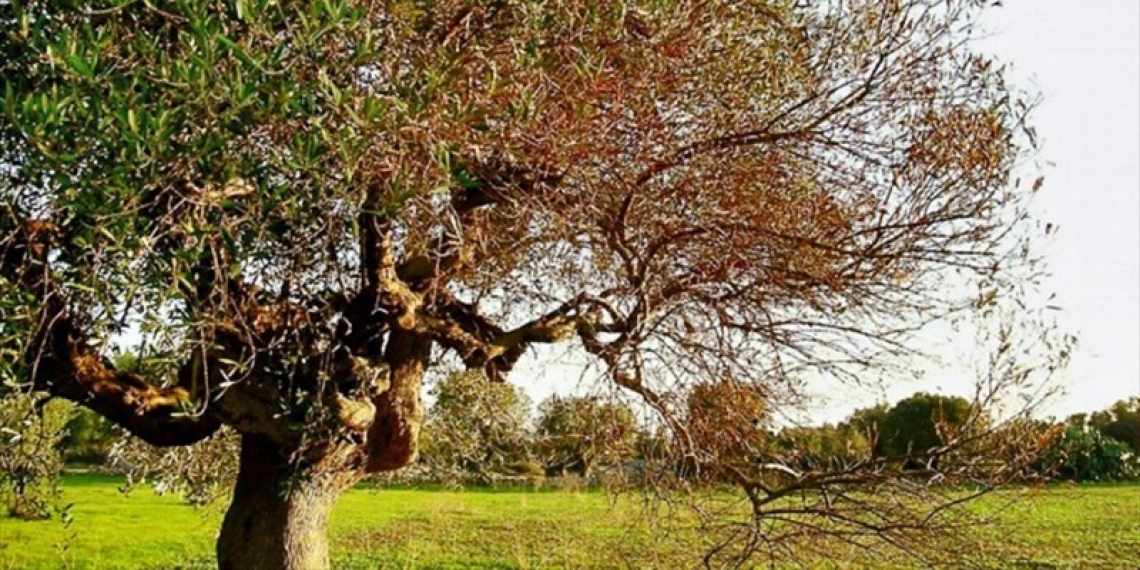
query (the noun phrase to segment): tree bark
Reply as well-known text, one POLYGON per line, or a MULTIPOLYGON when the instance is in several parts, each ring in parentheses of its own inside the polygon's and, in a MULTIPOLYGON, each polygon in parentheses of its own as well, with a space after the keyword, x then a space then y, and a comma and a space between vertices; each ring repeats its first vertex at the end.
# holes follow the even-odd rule
POLYGON ((220 570, 323 570, 329 568, 329 553, 327 531, 330 514, 337 498, 360 478, 360 472, 339 460, 300 467, 268 439, 254 434, 245 434, 242 440, 239 473, 231 504, 226 514, 217 543, 217 557, 220 570))
POLYGON ((389 365, 389 388, 374 399, 376 411, 374 420, 368 431, 366 447, 367 460, 365 470, 370 473, 395 470, 407 465, 415 459, 417 452, 418 437, 423 419, 423 413, 420 392, 423 378, 431 352, 432 340, 427 336, 411 332, 396 330, 390 335, 385 351, 385 360, 389 365))

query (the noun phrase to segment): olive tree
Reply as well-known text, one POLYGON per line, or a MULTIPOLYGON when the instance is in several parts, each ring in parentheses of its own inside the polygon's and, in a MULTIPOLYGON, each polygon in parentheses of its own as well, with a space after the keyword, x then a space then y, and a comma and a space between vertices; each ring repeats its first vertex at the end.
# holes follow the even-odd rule
POLYGON ((971 402, 965 398, 920 392, 898 402, 888 410, 882 422, 874 450, 881 456, 904 458, 916 454, 923 454, 957 436, 970 420, 978 416, 971 402))
POLYGON ((638 431, 634 413, 629 406, 597 396, 560 397, 555 395, 544 401, 540 406, 533 448, 548 472, 560 473, 573 472, 589 480, 598 467, 619 466, 628 461, 634 453, 638 431))
POLYGON ((1106 436, 1117 440, 1129 446, 1134 455, 1140 456, 1140 397, 1133 397, 1129 399, 1117 401, 1108 409, 1093 413, 1089 421, 1090 426, 1096 429, 1106 436))
MULTIPOLYGON (((398 469, 414 460, 422 418, 421 381, 433 363, 451 358, 500 382, 535 344, 567 343, 597 364, 614 384, 645 401, 682 437, 686 387, 713 379, 754 385, 774 403, 805 374, 850 379, 915 346, 907 333, 926 323, 984 305, 1022 255, 1027 200, 1037 185, 1017 185, 1011 175, 1032 135, 1023 122, 1031 104, 1006 82, 1003 67, 969 44, 982 0, 910 0, 804 3, 791 0, 637 1, 425 0, 180 0, 72 2, 4 0, 0 10, 0 355, 5 382, 79 402, 154 446, 189 446, 228 425, 241 436, 239 475, 216 547, 221 568, 320 568, 328 565, 326 526, 336 497, 366 474, 398 469), (140 356, 160 364, 145 372, 118 370, 105 357, 117 340, 134 336, 140 356)), ((802 479, 793 490, 767 488, 739 469, 759 529, 773 500, 838 479, 802 479)), ((920 527, 920 516, 886 530, 920 527)), ((803 516, 834 517, 837 511, 810 510, 803 516)))
POLYGON ((60 443, 66 434, 65 426, 73 412, 73 404, 55 401, 47 402, 33 395, 15 394, 0 399, 0 504, 7 512, 3 515, 23 520, 40 520, 48 518, 60 509, 59 484, 64 465, 60 443))
POLYGON ((423 429, 420 463, 433 479, 445 481, 473 479, 482 483, 490 483, 500 476, 515 473, 527 460, 528 435, 527 428, 531 403, 517 387, 505 384, 488 384, 480 372, 461 372, 447 375, 433 387, 432 394, 435 399, 423 429))
POLYGON ((136 484, 149 481, 157 494, 173 493, 194 506, 207 506, 226 496, 231 492, 237 473, 237 459, 240 440, 232 430, 223 428, 209 437, 190 446, 159 448, 150 445, 138 437, 129 435, 119 439, 108 451, 108 462, 110 467, 127 476, 127 490, 136 484))

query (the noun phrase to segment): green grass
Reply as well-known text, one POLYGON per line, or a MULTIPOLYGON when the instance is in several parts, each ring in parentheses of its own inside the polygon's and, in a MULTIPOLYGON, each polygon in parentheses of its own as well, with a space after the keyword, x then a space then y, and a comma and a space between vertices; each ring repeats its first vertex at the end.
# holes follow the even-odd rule
MULTIPOLYGON (((701 537, 686 534, 660 538, 646 527, 639 498, 631 494, 613 504, 604 492, 460 491, 389 489, 358 489, 346 495, 337 505, 332 524, 334 568, 671 568, 692 566, 701 537)), ((0 518, 0 568, 67 568, 164 569, 212 567, 212 544, 221 515, 219 509, 194 509, 171 497, 160 497, 143 488, 125 496, 118 492, 119 479, 85 475, 66 478, 64 500, 72 503, 70 526, 58 520, 23 522, 0 518)), ((995 568, 1140 568, 1140 486, 1061 486, 1021 493, 1033 496, 1000 511, 999 523, 986 529, 982 547, 995 568)), ((860 567, 875 564, 862 553, 837 549, 811 562, 821 567, 860 567)), ((1012 497, 1009 492, 982 502, 981 509, 997 508, 1012 497)))
POLYGON ((209 554, 221 512, 196 509, 171 496, 159 497, 147 489, 136 489, 127 496, 119 492, 120 478, 83 475, 65 477, 63 501, 73 504, 69 511, 72 521, 67 527, 59 519, 27 523, 0 516, 0 568, 145 568, 176 568, 181 561, 205 557, 209 554))
POLYGON ((1140 485, 1104 485, 1100 486, 1057 486, 1035 492, 1030 499, 1013 504, 1001 517, 1002 523, 985 531, 994 546, 994 559, 1005 560, 1001 566, 1038 569, 1055 568, 1140 568, 1140 485))

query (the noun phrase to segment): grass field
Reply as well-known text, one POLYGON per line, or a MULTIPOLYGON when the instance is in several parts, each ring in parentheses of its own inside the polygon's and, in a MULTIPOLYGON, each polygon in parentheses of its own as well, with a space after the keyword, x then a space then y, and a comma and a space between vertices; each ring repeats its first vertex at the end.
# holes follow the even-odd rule
MULTIPOLYGON (((357 489, 342 498, 334 514, 332 527, 334 568, 690 568, 697 560, 691 554, 701 537, 689 536, 659 538, 642 524, 642 505, 633 495, 613 503, 605 493, 557 491, 447 491, 357 489)), ((125 496, 118 491, 118 479, 95 476, 69 476, 65 482, 65 501, 72 503, 70 526, 56 520, 29 523, 0 518, 0 568, 152 569, 209 568, 220 510, 189 508, 174 497, 160 497, 143 488, 125 496)), ((1031 492, 1034 496, 1003 511, 999 523, 986 529, 985 551, 994 568, 1140 568, 1140 486, 1050 487, 1031 492)), ((812 566, 835 568, 875 566, 874 560, 853 552, 836 551, 818 555, 812 566)), ((1006 502, 1008 493, 988 501, 1006 502)))

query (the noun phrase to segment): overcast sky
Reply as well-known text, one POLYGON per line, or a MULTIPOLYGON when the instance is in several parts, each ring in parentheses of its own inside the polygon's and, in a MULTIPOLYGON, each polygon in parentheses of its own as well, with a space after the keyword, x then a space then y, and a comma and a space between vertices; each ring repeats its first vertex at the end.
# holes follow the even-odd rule
POLYGON ((1101 409, 1118 399, 1140 395, 1140 3, 1136 0, 1004 0, 1004 6, 992 11, 986 21, 993 33, 981 45, 1015 67, 1013 77, 1022 84, 1036 84, 1044 98, 1033 120, 1043 139, 1046 183, 1038 198, 1042 217, 1059 225, 1060 231, 1045 250, 1060 304, 1064 307, 1061 323, 1079 335, 1080 348, 1067 375, 1069 394, 1056 408, 1058 413, 1101 409))
MULTIPOLYGON (((1079 337, 1079 348, 1063 380, 1068 391, 1046 410, 1055 415, 1102 409, 1119 399, 1140 395, 1140 115, 1140 0, 1004 0, 1002 7, 991 9, 983 23, 990 33, 977 46, 1012 66, 1012 78, 1017 85, 1039 91, 1044 98, 1032 120, 1043 143, 1039 156, 1027 166, 1024 175, 1031 180, 1042 172, 1047 179, 1034 204, 1041 219, 1059 226, 1052 242, 1042 245, 1053 279, 1043 287, 1056 293, 1061 327, 1079 337)), ((965 367, 957 371, 933 371, 922 379, 897 382, 885 390, 834 389, 799 421, 838 421, 853 409, 883 400, 894 401, 922 389, 969 396, 972 392, 972 372, 965 367)), ((565 394, 582 388, 576 379, 582 376, 580 355, 552 359, 545 350, 539 359, 527 359, 514 377, 534 399, 541 400, 554 391, 565 394)))

